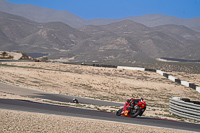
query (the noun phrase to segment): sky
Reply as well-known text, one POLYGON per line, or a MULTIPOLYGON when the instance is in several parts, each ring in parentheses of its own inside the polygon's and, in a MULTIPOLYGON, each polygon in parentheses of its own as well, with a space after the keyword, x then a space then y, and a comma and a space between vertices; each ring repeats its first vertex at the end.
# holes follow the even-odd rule
POLYGON ((119 18, 123 18, 131 16, 138 16, 148 14, 159 14, 168 15, 181 18, 190 19, 188 18, 200 17, 200 0, 6 0, 6 1, 17 4, 30 4, 42 7, 49 8, 56 10, 65 10, 70 12, 86 20, 91 19, 103 18, 108 19, 119 18))

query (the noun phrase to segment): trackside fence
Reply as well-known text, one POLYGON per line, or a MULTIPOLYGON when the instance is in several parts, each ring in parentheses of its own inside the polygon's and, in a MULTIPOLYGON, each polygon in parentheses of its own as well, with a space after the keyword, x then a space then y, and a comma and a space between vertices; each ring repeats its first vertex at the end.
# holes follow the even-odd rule
POLYGON ((119 69, 135 70, 146 71, 155 72, 169 79, 169 80, 173 80, 171 81, 176 82, 183 85, 191 88, 194 89, 200 93, 200 86, 198 86, 192 83, 185 81, 183 81, 175 77, 173 77, 173 76, 166 73, 160 70, 150 69, 144 68, 134 67, 120 66, 115 67, 119 69))
POLYGON ((170 102, 169 107, 169 111, 174 114, 178 116, 180 116, 186 118, 192 119, 198 121, 200 121, 200 102, 194 101, 190 101, 190 99, 188 99, 177 97, 173 97, 169 99, 170 102))

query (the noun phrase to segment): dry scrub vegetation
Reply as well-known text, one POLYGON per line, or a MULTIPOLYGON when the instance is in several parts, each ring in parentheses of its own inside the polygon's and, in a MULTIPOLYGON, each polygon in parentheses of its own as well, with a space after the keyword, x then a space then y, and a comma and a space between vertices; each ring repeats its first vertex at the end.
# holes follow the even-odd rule
MULTIPOLYGON (((196 101, 200 101, 200 94, 196 91, 192 89, 173 82, 162 76, 158 74, 153 72, 141 71, 125 70, 121 69, 109 68, 96 67, 80 65, 60 64, 53 63, 23 62, 9 62, 0 64, 0 81, 5 83, 38 90, 60 94, 64 94, 68 95, 98 99, 117 102, 125 102, 127 99, 132 97, 137 98, 143 97, 147 103, 147 109, 144 115, 150 117, 164 118, 176 120, 195 122, 193 120, 189 120, 171 115, 168 110, 169 106, 169 98, 173 97, 177 97, 188 98, 196 101)), ((183 80, 190 81, 191 79, 197 84, 199 84, 199 79, 191 78, 189 77, 199 77, 199 74, 195 75, 184 73, 183 74, 180 79, 184 76, 183 80)), ((180 73, 169 73, 176 77, 180 73)), ((1 98, 2 97, 6 98, 6 94, 1 94, 1 98)))

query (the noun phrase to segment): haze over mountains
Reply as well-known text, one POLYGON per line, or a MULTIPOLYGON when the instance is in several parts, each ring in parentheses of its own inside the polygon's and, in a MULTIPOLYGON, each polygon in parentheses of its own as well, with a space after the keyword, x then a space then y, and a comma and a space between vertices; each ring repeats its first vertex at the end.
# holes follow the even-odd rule
POLYGON ((120 19, 105 19, 85 20, 67 11, 60 11, 29 5, 22 5, 14 4, 1 0, 0 1, 0 13, 0 50, 31 52, 49 53, 49 58, 67 58, 76 61, 114 61, 130 63, 138 62, 138 61, 146 59, 154 59, 160 57, 164 57, 188 59, 194 59, 198 60, 200 56, 200 32, 200 18, 185 19, 177 18, 170 16, 160 15, 156 14, 139 16, 120 19))
POLYGON ((16 4, 10 3, 4 0, 0 0, 0 11, 21 16, 40 23, 59 21, 69 25, 72 27, 77 28, 88 25, 103 25, 129 19, 130 20, 143 24, 147 26, 152 27, 160 25, 170 24, 183 25, 190 28, 194 30, 200 31, 200 18, 196 18, 186 19, 170 16, 159 14, 150 14, 139 16, 132 16, 124 18, 118 19, 99 19, 85 20, 76 15, 71 13, 67 11, 59 10, 54 10, 49 8, 45 8, 32 5, 24 4, 16 4))

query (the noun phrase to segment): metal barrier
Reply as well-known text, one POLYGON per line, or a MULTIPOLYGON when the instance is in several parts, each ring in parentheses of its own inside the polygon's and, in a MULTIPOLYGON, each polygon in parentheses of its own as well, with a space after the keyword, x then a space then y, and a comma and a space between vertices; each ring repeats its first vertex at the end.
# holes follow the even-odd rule
POLYGON ((136 67, 132 67, 122 66, 117 66, 118 69, 124 69, 133 70, 148 71, 155 72, 167 78, 168 78, 168 79, 183 85, 191 88, 194 89, 200 93, 200 87, 192 83, 185 81, 181 81, 183 80, 178 79, 175 77, 173 77, 173 76, 166 73, 160 70, 150 69, 136 67))
POLYGON ((171 99, 170 97, 169 111, 174 114, 182 117, 191 119, 195 120, 200 121, 200 102, 192 101, 189 100, 191 99, 186 99, 178 97, 172 97, 171 99))
POLYGON ((117 66, 118 69, 123 69, 132 70, 136 70, 145 71, 145 68, 135 67, 122 66, 117 66))

